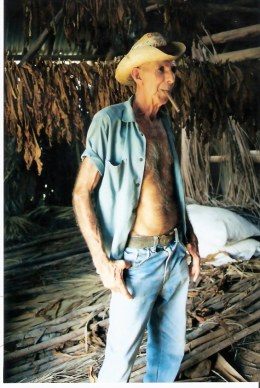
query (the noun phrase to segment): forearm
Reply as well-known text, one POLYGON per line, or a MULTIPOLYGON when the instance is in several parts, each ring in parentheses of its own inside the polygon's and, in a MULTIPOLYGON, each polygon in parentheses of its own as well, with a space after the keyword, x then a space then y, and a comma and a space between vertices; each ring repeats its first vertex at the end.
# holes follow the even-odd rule
POLYGON ((198 240, 196 235, 194 232, 192 225, 188 216, 188 214, 186 210, 186 232, 187 242, 192 245, 198 255, 199 253, 198 240))
POLYGON ((112 291, 119 292, 127 298, 132 298, 123 280, 123 270, 129 266, 124 260, 111 260, 108 258, 103 245, 101 231, 99 227, 98 222, 92 203, 91 194, 97 186, 101 178, 101 175, 93 163, 87 157, 82 162, 73 192, 73 206, 79 227, 89 249, 92 257, 93 263, 105 287, 111 289, 112 291))
POLYGON ((198 279, 200 272, 200 257, 198 245, 198 240, 196 234, 195 234, 191 223, 189 219, 187 211, 186 212, 186 226, 187 232, 186 230, 187 244, 187 248, 192 258, 191 263, 189 266, 190 276, 193 279, 194 283, 198 279))
POLYGON ((101 233, 98 224, 97 218, 92 205, 91 194, 86 192, 84 193, 77 193, 77 192, 73 194, 73 206, 77 221, 79 227, 89 249, 91 254, 94 265, 98 271, 101 266, 107 263, 108 259, 105 251, 103 246, 101 233))

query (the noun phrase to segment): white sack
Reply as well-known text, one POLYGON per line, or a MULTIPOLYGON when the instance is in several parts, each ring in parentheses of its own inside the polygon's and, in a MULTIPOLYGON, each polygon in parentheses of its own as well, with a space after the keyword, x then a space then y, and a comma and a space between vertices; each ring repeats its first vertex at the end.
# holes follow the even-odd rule
MULTIPOLYGON (((199 248, 201 257, 205 258, 209 255, 215 254, 220 251, 229 253, 233 257, 247 260, 260 253, 260 242, 249 237, 260 236, 260 228, 250 222, 241 216, 227 209, 193 204, 187 206, 189 217, 199 241, 199 248)), ((219 253, 218 258, 219 258, 218 262, 223 264, 223 256, 220 261, 221 257, 219 253)), ((229 256, 224 254, 227 258, 229 256)))

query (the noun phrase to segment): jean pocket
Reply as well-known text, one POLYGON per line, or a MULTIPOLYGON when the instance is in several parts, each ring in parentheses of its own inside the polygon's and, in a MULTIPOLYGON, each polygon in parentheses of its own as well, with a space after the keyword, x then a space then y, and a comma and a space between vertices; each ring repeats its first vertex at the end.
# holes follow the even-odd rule
POLYGON ((139 267, 141 265, 150 258, 151 253, 149 248, 138 249, 130 248, 126 248, 124 252, 124 260, 132 264, 130 269, 133 268, 139 267))

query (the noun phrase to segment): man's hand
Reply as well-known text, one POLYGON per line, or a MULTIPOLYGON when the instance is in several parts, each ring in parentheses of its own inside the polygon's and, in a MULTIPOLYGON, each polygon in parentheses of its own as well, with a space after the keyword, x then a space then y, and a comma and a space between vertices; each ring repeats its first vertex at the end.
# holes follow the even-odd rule
POLYGON ((129 268, 130 264, 123 260, 107 260, 101 267, 97 269, 97 272, 100 276, 104 286, 110 289, 115 292, 119 292, 128 299, 133 299, 133 296, 129 292, 125 284, 123 277, 123 270, 129 268))
POLYGON ((191 262, 189 266, 190 277, 192 278, 193 282, 196 282, 200 273, 200 258, 197 246, 197 244, 188 243, 186 246, 186 247, 192 258, 191 262))

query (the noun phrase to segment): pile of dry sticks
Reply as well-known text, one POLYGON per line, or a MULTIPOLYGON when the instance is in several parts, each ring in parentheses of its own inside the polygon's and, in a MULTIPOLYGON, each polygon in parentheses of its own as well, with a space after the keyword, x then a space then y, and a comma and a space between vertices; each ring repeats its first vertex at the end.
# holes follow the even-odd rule
MULTIPOLYGON (((5 257, 5 382, 94 382, 103 359, 106 330, 108 325, 110 292, 104 289, 92 264, 90 255, 77 228, 71 228, 59 232, 46 234, 30 242, 6 248, 5 257)), ((259 259, 255 258, 247 262, 241 262, 220 267, 215 267, 203 264, 201 276, 197 284, 190 285, 187 309, 187 343, 184 358, 178 378, 181 381, 259 381, 259 356, 260 302, 259 278, 260 264, 259 259)), ((130 382, 141 382, 145 370, 146 336, 145 336, 133 369, 130 382)))

